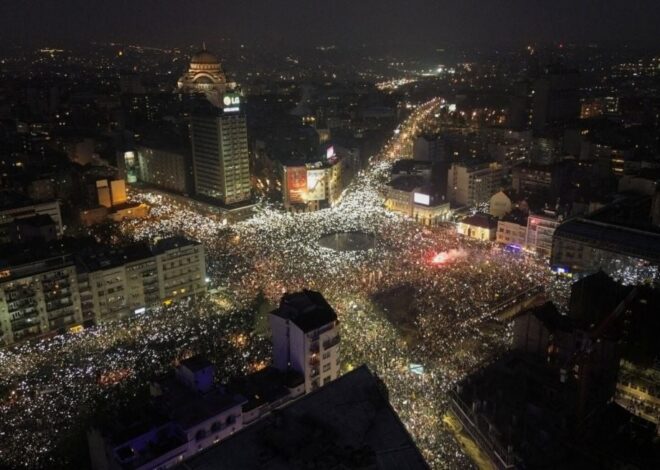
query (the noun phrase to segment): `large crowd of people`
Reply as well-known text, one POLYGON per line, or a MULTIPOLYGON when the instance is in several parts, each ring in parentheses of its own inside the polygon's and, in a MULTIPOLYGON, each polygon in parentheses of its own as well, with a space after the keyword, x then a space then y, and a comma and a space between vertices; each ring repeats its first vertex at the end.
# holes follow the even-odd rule
POLYGON ((201 241, 205 248, 211 289, 221 289, 224 302, 218 302, 217 293, 148 311, 144 316, 0 352, 0 420, 4 423, 0 437, 0 462, 12 465, 43 466, 53 461, 66 436, 87 423, 83 417, 122 388, 143 386, 150 373, 167 370, 176 361, 195 352, 210 355, 226 379, 266 365, 270 353, 268 339, 254 330, 255 299, 275 305, 284 292, 311 289, 320 291, 337 311, 341 327, 341 359, 344 372, 365 363, 385 381, 391 402, 433 468, 464 468, 472 465, 442 421, 447 409, 447 392, 469 372, 507 348, 511 331, 494 317, 494 307, 536 286, 550 286, 548 293, 565 292, 564 282, 551 274, 546 263, 530 255, 509 253, 492 244, 463 238, 450 226, 427 228, 383 208, 382 189, 392 159, 396 157, 437 103, 433 102, 416 110, 376 161, 358 176, 334 208, 293 215, 263 205, 251 219, 229 226, 187 204, 161 194, 138 192, 132 198, 146 202, 153 208, 149 219, 122 222, 119 238, 151 241, 176 234, 201 241), (337 251, 320 246, 319 238, 338 232, 361 232, 374 236, 375 244, 370 249, 337 251), (389 301, 402 288, 409 297, 404 303, 389 301), (241 341, 230 340, 240 334, 241 341))

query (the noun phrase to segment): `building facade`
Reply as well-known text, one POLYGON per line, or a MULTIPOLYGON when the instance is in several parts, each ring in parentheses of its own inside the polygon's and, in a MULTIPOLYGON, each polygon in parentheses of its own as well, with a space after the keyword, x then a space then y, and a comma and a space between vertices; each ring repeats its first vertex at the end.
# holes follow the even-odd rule
POLYGON ((71 255, 65 255, 18 263, 0 270, 0 345, 7 345, 51 333, 57 333, 82 322, 82 312, 74 260, 71 255))
POLYGON ((236 95, 224 95, 230 104, 219 110, 203 110, 192 115, 191 126, 195 191, 197 195, 216 200, 226 205, 249 202, 251 195, 251 187, 246 119, 240 108, 240 97, 236 95))
POLYGON ((0 270, 0 345, 9 345, 29 338, 78 330, 88 325, 101 323, 143 313, 150 307, 182 298, 201 294, 206 291, 206 267, 202 244, 179 238, 161 240, 153 248, 141 243, 122 248, 87 250, 75 253, 68 252, 55 256, 13 261, 0 270))
POLYGON ((189 175, 190 171, 189 166, 189 157, 181 151, 170 150, 159 148, 152 146, 137 146, 137 152, 138 170, 139 180, 150 185, 170 191, 185 194, 190 192, 189 175))
POLYGON ((544 258, 550 258, 552 251, 554 233, 557 228, 562 222, 563 218, 550 211, 547 211, 542 214, 530 214, 528 218, 527 229, 527 233, 525 245, 528 250, 533 252, 544 258))
POLYGON ((268 315, 273 337, 273 363, 275 368, 282 371, 292 370, 304 376, 306 394, 339 377, 339 338, 337 315, 320 293, 306 290, 299 293, 283 295, 279 308, 268 315))
POLYGON ((489 202, 492 195, 498 192, 501 188, 504 171, 503 167, 497 163, 487 163, 476 165, 471 165, 456 163, 450 167, 448 177, 448 196, 451 201, 462 206, 473 206, 482 203, 489 202))

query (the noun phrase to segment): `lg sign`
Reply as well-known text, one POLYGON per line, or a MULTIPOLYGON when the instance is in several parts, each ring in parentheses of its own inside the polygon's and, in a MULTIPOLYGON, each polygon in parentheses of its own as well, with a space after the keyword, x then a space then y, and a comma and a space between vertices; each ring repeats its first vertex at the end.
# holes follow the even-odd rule
POLYGON ((230 96, 228 95, 223 98, 223 102, 225 106, 235 106, 240 105, 240 97, 238 96, 230 96))

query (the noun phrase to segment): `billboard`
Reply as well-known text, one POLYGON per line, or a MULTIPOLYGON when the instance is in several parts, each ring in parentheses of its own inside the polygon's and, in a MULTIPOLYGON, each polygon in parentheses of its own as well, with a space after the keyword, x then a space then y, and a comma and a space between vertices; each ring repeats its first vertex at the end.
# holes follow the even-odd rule
POLYGON ((228 113, 236 112, 240 111, 240 107, 241 101, 240 96, 234 93, 230 93, 223 96, 223 112, 228 113))
POLYGON ((413 199, 414 203, 423 205, 428 206, 430 205, 430 196, 425 194, 415 192, 413 196, 413 199))
POLYGON ((305 203, 305 195, 307 191, 307 171, 306 167, 302 166, 300 167, 286 167, 286 193, 285 197, 287 197, 289 203, 294 204, 305 203))
POLYGON ((136 183, 138 179, 138 174, 139 170, 138 165, 138 160, 136 157, 135 152, 131 151, 125 151, 124 154, 124 162, 126 173, 126 179, 128 183, 136 183))
POLYGON ((323 169, 316 169, 312 170, 307 170, 307 188, 306 201, 316 201, 325 199, 325 177, 326 171, 323 169))

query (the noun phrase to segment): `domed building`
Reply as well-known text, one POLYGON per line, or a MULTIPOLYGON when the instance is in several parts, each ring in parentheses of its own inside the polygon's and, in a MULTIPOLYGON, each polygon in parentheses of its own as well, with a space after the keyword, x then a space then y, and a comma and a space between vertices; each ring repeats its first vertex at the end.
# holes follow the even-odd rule
POLYGON ((227 81, 221 67, 220 62, 216 56, 207 50, 204 44, 202 50, 193 55, 191 61, 188 71, 178 80, 178 88, 181 92, 188 93, 204 93, 211 102, 217 106, 221 104, 221 98, 227 91, 235 89, 235 84, 227 81))

